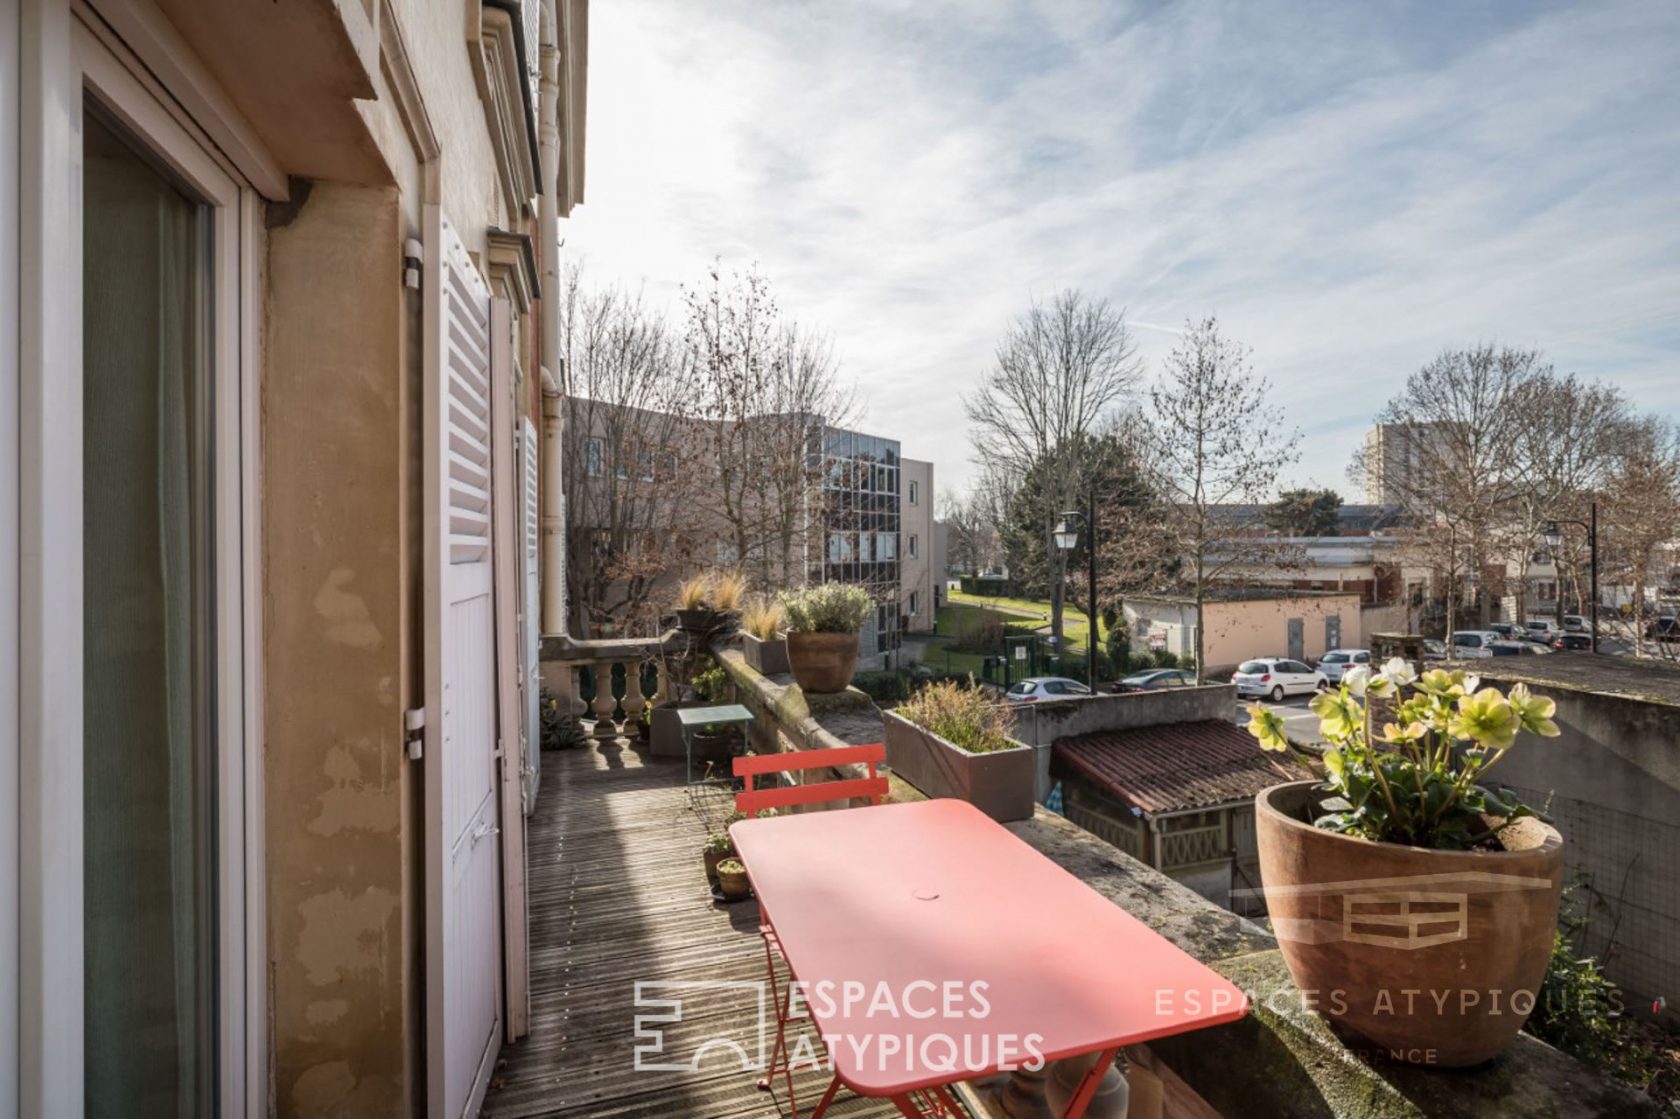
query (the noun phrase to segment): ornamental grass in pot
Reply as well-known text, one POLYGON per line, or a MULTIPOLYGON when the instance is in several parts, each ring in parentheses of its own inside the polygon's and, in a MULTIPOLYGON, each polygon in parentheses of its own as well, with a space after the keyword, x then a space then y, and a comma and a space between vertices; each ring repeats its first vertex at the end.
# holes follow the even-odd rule
POLYGON ((927 684, 894 710, 883 712, 886 758, 889 768, 929 797, 964 799, 1000 822, 1030 818, 1034 813, 1036 764, 1033 749, 1012 738, 1016 713, 1008 705, 995 703, 970 680, 967 687, 953 680, 927 684))
MULTIPOLYGON (((1311 701, 1326 741, 1324 781, 1277 785, 1256 797, 1256 824, 1265 899, 1284 959, 1303 996, 1332 1022, 1392 1059, 1443 1067, 1471 1066, 1493 1057, 1513 1038, 1536 1006, 1556 928, 1563 862, 1563 838, 1509 789, 1486 785, 1486 777, 1525 732, 1555 737, 1554 703, 1518 684, 1506 695, 1462 671, 1433 670, 1418 678, 1409 662, 1396 658, 1375 675, 1363 666, 1350 671, 1338 689, 1311 701)), ((1248 727, 1266 749, 1287 750, 1281 717, 1255 704, 1248 727)))
POLYGON ((750 667, 764 675, 774 675, 789 672, 789 666, 786 639, 783 635, 784 613, 780 603, 769 599, 759 598, 748 604, 741 615, 742 640, 744 657, 750 667))
POLYGON ((788 667, 803 692, 817 694, 842 692, 850 685, 859 657, 859 633, 875 606, 863 586, 829 583, 785 593, 780 601, 786 618, 788 667))

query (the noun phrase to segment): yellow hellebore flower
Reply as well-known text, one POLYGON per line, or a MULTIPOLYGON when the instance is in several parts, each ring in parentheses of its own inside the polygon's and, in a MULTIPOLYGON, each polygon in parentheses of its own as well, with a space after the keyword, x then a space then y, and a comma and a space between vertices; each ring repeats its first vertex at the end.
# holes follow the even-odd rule
POLYGON ((1371 682, 1371 671, 1367 665, 1357 665, 1344 672, 1341 682, 1342 688, 1355 697, 1364 697, 1371 682))
POLYGON ((1509 703, 1522 726, 1532 732, 1549 738, 1560 735, 1561 731, 1552 719, 1556 709, 1555 701, 1547 697, 1532 695, 1527 685, 1518 683, 1510 690, 1509 703))
POLYGON ((1381 675, 1396 686, 1401 687, 1414 683, 1418 677, 1413 665, 1402 657, 1392 657, 1383 666, 1381 675))
POLYGON ((1422 740, 1428 732, 1426 725, 1418 721, 1412 721, 1402 725, 1390 722, 1383 725, 1383 740, 1392 744, 1400 745, 1416 743, 1422 740))
POLYGON ((1320 731, 1326 738, 1335 741, 1345 741, 1351 738, 1363 724, 1364 714, 1363 708, 1344 690, 1333 693, 1323 693, 1314 698, 1309 705, 1311 710, 1321 718, 1320 731))
POLYGON ((1259 746, 1265 750, 1281 752, 1287 751, 1289 744, 1284 734, 1284 726, 1282 718, 1275 712, 1255 703, 1249 707, 1250 720, 1247 726, 1248 731, 1257 738, 1259 746))
POLYGON ((1493 687, 1459 698, 1456 713, 1449 726, 1449 733, 1459 739, 1472 739, 1482 746, 1491 749, 1504 750, 1512 745, 1520 724, 1516 713, 1509 702, 1493 687))

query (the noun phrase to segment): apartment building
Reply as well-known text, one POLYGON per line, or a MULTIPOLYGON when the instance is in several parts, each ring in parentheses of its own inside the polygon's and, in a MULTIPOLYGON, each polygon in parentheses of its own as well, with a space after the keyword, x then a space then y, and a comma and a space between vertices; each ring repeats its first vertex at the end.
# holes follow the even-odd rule
POLYGON ((945 535, 934 516, 934 465, 930 462, 907 459, 903 461, 904 490, 901 503, 904 550, 901 602, 904 628, 910 632, 930 632, 934 629, 937 609, 943 600, 946 568, 945 535))

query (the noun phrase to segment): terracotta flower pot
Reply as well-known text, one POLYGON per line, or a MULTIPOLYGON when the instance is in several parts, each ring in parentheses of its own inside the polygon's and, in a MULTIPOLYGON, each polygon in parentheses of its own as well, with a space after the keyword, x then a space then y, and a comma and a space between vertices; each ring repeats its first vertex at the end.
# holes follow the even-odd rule
POLYGON ((717 874, 720 890, 726 898, 733 900, 745 899, 751 891, 749 878, 744 871, 730 872, 719 867, 717 874))
POLYGON ((1534 818, 1519 820, 1501 832, 1503 851, 1441 851, 1368 841, 1317 828, 1307 820, 1307 807, 1322 794, 1313 781, 1271 787, 1256 798, 1256 826, 1265 900, 1288 970, 1311 1007, 1393 1059, 1443 1068, 1477 1064, 1499 1053, 1524 1024, 1539 998, 1556 927, 1563 863, 1563 840, 1555 829, 1534 818))
POLYGON ((843 692, 851 683, 859 657, 859 637, 857 633, 791 633, 787 634, 787 654, 791 673, 803 691, 816 694, 843 692))

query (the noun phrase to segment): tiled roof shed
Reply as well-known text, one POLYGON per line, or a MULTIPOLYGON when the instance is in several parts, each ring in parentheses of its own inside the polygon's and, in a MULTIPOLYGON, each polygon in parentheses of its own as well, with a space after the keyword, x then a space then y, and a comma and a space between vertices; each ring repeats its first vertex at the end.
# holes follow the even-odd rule
POLYGON ((1205 720, 1098 733, 1058 740, 1053 747, 1053 759, 1059 768, 1090 780, 1119 800, 1152 815, 1216 807, 1249 798, 1273 784, 1310 778, 1313 774, 1293 758, 1260 750, 1256 740, 1244 729, 1222 720, 1205 720))

